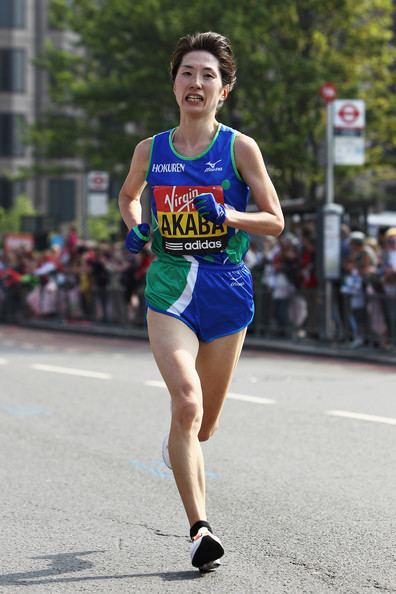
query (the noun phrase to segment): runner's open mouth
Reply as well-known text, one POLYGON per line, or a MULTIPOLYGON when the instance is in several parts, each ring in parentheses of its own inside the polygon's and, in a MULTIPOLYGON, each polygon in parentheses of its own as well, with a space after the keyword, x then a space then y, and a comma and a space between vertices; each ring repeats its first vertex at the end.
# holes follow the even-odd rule
POLYGON ((190 102, 195 103, 203 102, 203 97, 199 95, 191 94, 190 94, 186 96, 186 101, 190 102))

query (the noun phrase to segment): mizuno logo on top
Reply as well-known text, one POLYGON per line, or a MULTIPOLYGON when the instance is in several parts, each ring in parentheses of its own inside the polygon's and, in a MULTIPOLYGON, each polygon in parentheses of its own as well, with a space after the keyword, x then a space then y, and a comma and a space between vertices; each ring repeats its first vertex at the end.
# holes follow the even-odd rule
POLYGON ((221 159, 220 159, 215 162, 208 161, 208 162, 204 164, 208 166, 209 167, 206 167, 204 171, 205 173, 212 172, 222 171, 224 169, 220 166, 218 166, 218 162, 219 163, 223 160, 221 159))

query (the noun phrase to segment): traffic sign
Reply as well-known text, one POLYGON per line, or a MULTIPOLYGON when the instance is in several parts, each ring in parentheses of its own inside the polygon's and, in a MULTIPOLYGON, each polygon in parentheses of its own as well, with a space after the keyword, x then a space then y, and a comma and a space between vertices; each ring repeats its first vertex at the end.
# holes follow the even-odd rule
POLYGON ((345 123, 349 126, 352 125, 357 120, 359 116, 359 112, 355 105, 351 103, 345 103, 339 111, 338 115, 343 121, 345 123))
POLYGON ((87 176, 87 185, 89 191, 100 192, 107 192, 109 188, 109 173, 104 171, 90 171, 87 176))
POLYGON ((102 192, 88 192, 88 205, 87 203, 88 210, 88 215, 92 217, 102 216, 108 214, 108 197, 106 193, 102 192))
POLYGON ((335 100, 334 119, 334 125, 336 128, 361 129, 365 127, 365 104, 363 100, 335 100))
POLYGON ((352 165, 359 166, 365 164, 365 141, 364 136, 355 137, 341 136, 336 135, 334 143, 334 161, 335 165, 352 165))
POLYGON ((336 86, 332 83, 325 83, 321 85, 320 90, 320 94, 323 99, 327 103, 334 101, 336 97, 337 93, 336 86))
POLYGON ((364 137, 365 117, 365 104, 363 100, 336 100, 334 103, 334 118, 333 122, 334 130, 334 163, 337 165, 363 165, 365 161, 365 141, 364 137))

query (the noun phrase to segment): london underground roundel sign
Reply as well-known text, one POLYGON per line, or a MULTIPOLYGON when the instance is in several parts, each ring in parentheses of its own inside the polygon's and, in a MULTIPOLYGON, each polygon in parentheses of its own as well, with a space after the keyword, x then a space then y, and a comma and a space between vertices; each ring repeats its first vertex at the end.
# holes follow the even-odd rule
POLYGON ((348 103, 344 103, 341 107, 338 112, 339 117, 345 124, 350 126, 354 124, 359 117, 360 116, 360 112, 357 108, 355 103, 350 102, 348 103))
POLYGON ((345 99, 343 100, 336 100, 334 104, 334 125, 336 129, 349 129, 362 130, 365 126, 365 105, 363 100, 357 100, 345 99))

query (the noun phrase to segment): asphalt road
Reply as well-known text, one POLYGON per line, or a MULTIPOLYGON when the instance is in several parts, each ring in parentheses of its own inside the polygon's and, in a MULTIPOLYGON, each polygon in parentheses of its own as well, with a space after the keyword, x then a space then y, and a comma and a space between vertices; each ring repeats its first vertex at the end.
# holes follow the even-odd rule
POLYGON ((0 592, 37 594, 213 593, 226 594, 271 593, 331 593, 364 594, 396 591, 396 374, 393 368, 243 351, 218 432, 204 447, 206 461, 209 519, 227 548, 222 566, 216 573, 202 576, 190 566, 187 522, 170 473, 161 462, 161 441, 169 422, 169 399, 146 343, 3 327, 0 331, 0 546, 1 558, 0 592))

